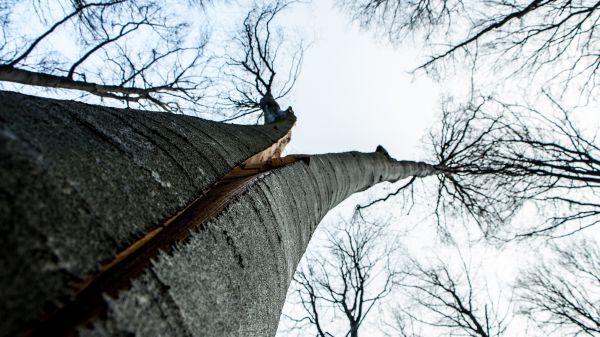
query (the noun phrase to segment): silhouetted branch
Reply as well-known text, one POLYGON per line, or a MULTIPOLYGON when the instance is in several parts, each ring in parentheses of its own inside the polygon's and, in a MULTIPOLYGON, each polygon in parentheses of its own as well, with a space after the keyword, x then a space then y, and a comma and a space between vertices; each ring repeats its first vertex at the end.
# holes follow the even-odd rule
MULTIPOLYGON (((203 68, 208 61, 202 54, 208 40, 206 34, 200 34, 193 42, 185 41, 189 24, 183 16, 173 14, 170 8, 155 0, 134 1, 130 0, 107 0, 90 2, 86 1, 62 1, 51 6, 43 1, 32 1, 26 9, 34 9, 42 22, 50 21, 47 28, 36 36, 29 36, 19 33, 22 22, 13 20, 7 15, 3 21, 4 38, 0 52, 0 81, 52 88, 79 90, 100 97, 120 100, 128 105, 133 104, 140 107, 153 106, 169 111, 195 110, 195 105, 203 96, 208 80, 203 74, 203 68), (68 34, 78 44, 73 57, 59 56, 50 39, 59 34, 68 34), (65 13, 57 18, 56 6, 62 7, 65 13)), ((195 5, 203 6, 206 1, 195 1, 195 5)))
POLYGON ((439 132, 431 134, 439 169, 446 173, 438 176, 439 184, 436 211, 439 221, 448 210, 466 213, 476 221, 485 235, 496 236, 500 230, 508 234, 508 238, 522 238, 541 235, 547 235, 555 237, 568 235, 594 225, 600 220, 600 202, 593 191, 600 186, 600 150, 593 139, 588 139, 571 121, 566 110, 556 104, 556 100, 549 100, 558 110, 558 117, 549 116, 527 106, 505 103, 488 97, 480 99, 478 103, 460 107, 455 110, 445 107, 439 132), (509 229, 508 223, 524 204, 529 202, 539 205, 545 212, 547 219, 544 223, 520 229, 509 229))
POLYGON ((415 260, 406 268, 406 276, 400 286, 408 292, 415 303, 416 307, 403 304, 395 313, 398 326, 396 330, 405 336, 418 336, 415 332, 415 326, 421 325, 431 328, 442 335, 463 335, 477 337, 499 337, 505 334, 508 323, 508 311, 501 315, 496 306, 492 302, 484 304, 471 278, 470 271, 464 262, 460 274, 453 274, 446 263, 440 261, 436 266, 426 267, 415 260))
POLYGON ((380 225, 356 221, 352 223, 344 223, 339 229, 328 233, 328 254, 309 257, 306 262, 296 273, 294 279, 295 295, 304 309, 304 316, 297 318, 290 317, 296 328, 303 331, 315 329, 318 336, 334 336, 326 326, 331 316, 331 310, 341 317, 347 329, 345 332, 346 336, 357 337, 361 326, 369 314, 379 301, 390 293, 397 273, 393 271, 390 265, 390 258, 394 249, 384 242, 384 228, 380 225))
POLYGON ((547 333, 562 336, 595 336, 600 334, 600 249, 595 241, 581 241, 564 248, 557 248, 555 253, 554 260, 541 263, 531 268, 522 275, 517 283, 518 297, 520 305, 520 313, 537 323, 539 327, 547 333))
POLYGON ((426 38, 430 38, 433 33, 438 29, 446 30, 450 29, 449 22, 454 16, 459 15, 467 9, 461 0, 439 0, 433 1, 427 0, 407 1, 385 0, 341 0, 342 7, 352 15, 354 19, 360 22, 362 26, 371 28, 380 29, 385 32, 392 41, 398 41, 404 39, 408 34, 418 31, 424 31, 426 38))
POLYGON ((226 119, 228 121, 233 120, 259 112, 267 124, 286 116, 287 110, 282 111, 277 101, 287 95, 293 87, 299 75, 303 58, 304 48, 301 40, 295 47, 286 40, 281 29, 275 26, 274 21, 278 15, 297 1, 289 1, 279 0, 269 5, 263 6, 256 4, 244 19, 242 28, 234 39, 236 49, 228 57, 226 63, 225 80, 234 87, 223 95, 221 104, 224 109, 236 111, 233 116, 226 119), (278 72, 286 68, 285 77, 281 80, 278 72), (284 61, 280 61, 282 48, 285 54, 284 61))
POLYGON ((14 67, 19 63, 25 59, 34 49, 38 44, 56 30, 57 28, 73 18, 82 14, 84 11, 94 7, 103 7, 114 6, 124 2, 126 0, 117 0, 115 1, 77 4, 72 12, 56 22, 46 31, 33 40, 29 46, 23 52, 8 63, 9 66, 14 67))
POLYGON ((461 0, 404 1, 396 0, 341 0, 342 7, 364 26, 381 30, 387 34, 392 41, 402 41, 411 36, 421 37, 431 47, 430 58, 416 69, 433 70, 445 60, 462 58, 467 55, 476 58, 484 57, 487 64, 494 64, 515 72, 521 72, 527 75, 542 74, 547 82, 559 81, 562 90, 572 81, 577 80, 582 92, 587 91, 590 95, 597 84, 597 77, 600 60, 597 48, 599 37, 596 27, 600 18, 600 2, 593 0, 574 1, 566 0, 537 0, 478 2, 465 2, 461 0))
MULTIPOLYGON (((412 184, 416 181, 416 177, 412 177, 407 183, 397 188, 394 192, 390 193, 389 193, 384 197, 375 199, 364 205, 357 205, 356 207, 356 211, 360 211, 367 208, 372 206, 375 204, 386 201, 391 197, 396 196, 402 192, 406 189, 410 187, 412 188, 412 184)), ((412 195, 412 190, 411 192, 411 197, 412 195)))

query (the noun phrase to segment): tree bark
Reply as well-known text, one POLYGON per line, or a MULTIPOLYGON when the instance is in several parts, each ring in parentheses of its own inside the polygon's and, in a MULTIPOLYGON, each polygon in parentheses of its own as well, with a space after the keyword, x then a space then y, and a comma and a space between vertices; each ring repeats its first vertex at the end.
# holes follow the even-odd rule
POLYGON ((285 136, 294 122, 290 120, 266 126, 240 126, 216 123, 182 115, 109 108, 73 102, 47 99, 0 91, 0 267, 0 335, 12 335, 73 298, 75 286, 100 269, 102 262, 112 259, 118 252, 143 235, 153 226, 165 221, 207 190, 234 167, 285 136))
MULTIPOLYGON (((172 215, 234 166, 283 136, 294 121, 286 121, 260 127, 221 125, 190 117, 115 109, 37 98, 10 93, 1 93, 0 130, 3 181, 0 185, 2 212, 2 246, 1 297, 4 335, 30 328, 36 333, 34 321, 42 317, 44 303, 55 301, 67 303, 76 296, 69 283, 97 270, 100 264, 168 215, 172 215)), ((152 263, 124 289, 113 296, 104 296, 108 310, 77 329, 82 336, 128 335, 153 336, 274 336, 290 280, 315 228, 327 211, 349 196, 382 181, 394 181, 411 176, 424 176, 436 173, 433 166, 423 163, 393 160, 383 150, 372 153, 352 152, 311 156, 282 167, 257 174, 223 210, 196 229, 184 240, 171 243, 172 249, 153 258, 152 263)), ((173 227, 194 208, 190 206, 173 221, 173 227)))
POLYGON ((99 336, 132 333, 137 335, 206 336, 274 336, 291 278, 316 226, 328 211, 351 194, 365 189, 381 181, 401 179, 413 174, 432 173, 427 166, 414 162, 392 162, 381 153, 349 153, 311 156, 308 164, 304 161, 270 171, 263 176, 200 231, 193 234, 189 241, 179 245, 172 254, 162 254, 141 278, 135 280, 131 288, 114 299, 109 299, 109 320, 97 319, 93 328, 85 331, 84 336, 99 336))

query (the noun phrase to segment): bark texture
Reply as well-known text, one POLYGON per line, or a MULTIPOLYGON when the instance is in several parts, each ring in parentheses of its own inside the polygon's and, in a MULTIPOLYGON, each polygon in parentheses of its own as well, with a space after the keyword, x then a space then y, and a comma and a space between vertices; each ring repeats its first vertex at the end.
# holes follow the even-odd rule
POLYGON ((67 101, 53 100, 0 91, 0 217, 0 335, 13 335, 73 296, 73 285, 99 269, 101 262, 112 259, 118 251, 140 237, 151 227, 172 216, 221 178, 235 166, 276 142, 287 133, 293 124, 293 119, 265 126, 242 126, 222 124, 187 116, 102 107, 67 101))
MULTIPOLYGON (((97 270, 102 261, 112 258, 118 250, 182 208, 235 166, 283 137, 294 122, 290 120, 260 127, 225 125, 177 115, 105 108, 78 103, 43 99, 12 93, 0 93, 0 224, 0 292, 1 335, 14 335, 25 324, 41 317, 47 304, 68 301, 73 297, 72 284, 97 270)), ((350 195, 382 181, 393 181, 410 176, 425 176, 435 172, 432 166, 423 163, 394 161, 382 148, 373 153, 354 152, 313 156, 264 173, 222 211, 184 241, 178 242, 170 253, 160 253, 146 271, 131 282, 131 286, 114 296, 105 296, 109 312, 94 319, 91 325, 78 327, 82 336, 272 336, 275 332, 290 280, 316 226, 328 211, 350 195)))
POLYGON ((142 277, 134 281, 131 289, 121 292, 118 297, 108 299, 110 308, 107 319, 97 319, 93 328, 80 330, 83 336, 129 335, 148 336, 274 336, 291 278, 316 226, 328 211, 351 194, 365 189, 381 181, 393 181, 413 175, 423 176, 433 173, 432 167, 422 163, 394 161, 381 152, 369 153, 351 152, 312 156, 309 161, 299 161, 291 165, 268 172, 220 214, 207 224, 204 230, 194 233, 189 240, 178 245, 171 254, 162 254, 142 277))

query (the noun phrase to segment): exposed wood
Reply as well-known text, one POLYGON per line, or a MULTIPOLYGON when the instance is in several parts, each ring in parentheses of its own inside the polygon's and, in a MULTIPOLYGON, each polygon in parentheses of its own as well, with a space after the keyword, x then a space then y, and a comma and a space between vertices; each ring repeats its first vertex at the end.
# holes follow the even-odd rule
POLYGON ((245 191, 247 187, 268 171, 278 167, 285 166, 307 157, 301 156, 291 156, 282 158, 277 158, 262 164, 255 164, 244 167, 238 166, 205 194, 190 204, 186 209, 157 227, 152 229, 145 235, 122 251, 111 261, 106 262, 98 273, 79 285, 80 288, 74 300, 30 330, 22 334, 26 336, 76 336, 76 328, 87 323, 94 317, 101 316, 106 313, 107 307, 102 294, 115 296, 119 290, 127 289, 132 279, 141 275, 150 264, 152 258, 156 257, 160 251, 171 252, 174 243, 182 241, 188 238, 192 230, 202 229, 205 223, 224 209, 228 203, 245 191))
POLYGON ((281 156, 285 147, 291 140, 291 133, 292 127, 285 136, 284 136, 275 143, 268 148, 262 151, 247 159, 242 165, 261 165, 272 160, 281 156))
POLYGON ((255 126, 220 124, 187 116, 139 110, 110 108, 69 101, 55 100, 1 91, 0 96, 1 151, 0 198, 3 207, 0 216, 3 231, 0 282, 4 291, 0 292, 0 309, 4 320, 0 327, 0 335, 18 335, 59 311, 74 299, 79 291, 90 282, 90 275, 98 275, 105 260, 104 268, 127 254, 121 251, 139 238, 147 239, 161 231, 165 217, 172 216, 206 192, 238 164, 269 147, 286 135, 296 118, 267 125, 255 126))

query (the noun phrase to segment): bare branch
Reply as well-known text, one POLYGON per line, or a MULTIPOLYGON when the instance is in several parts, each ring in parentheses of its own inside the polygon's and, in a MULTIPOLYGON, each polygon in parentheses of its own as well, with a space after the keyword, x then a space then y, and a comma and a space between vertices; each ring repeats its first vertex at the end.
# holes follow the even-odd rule
POLYGON ((228 82, 226 86, 232 86, 233 90, 227 90, 222 96, 220 105, 223 110, 234 110, 235 114, 225 120, 232 120, 260 112, 266 123, 271 123, 279 119, 285 118, 291 110, 281 110, 277 100, 287 95, 292 89, 299 75, 303 58, 304 48, 301 40, 295 47, 286 41, 280 28, 273 26, 277 16, 296 1, 289 1, 279 0, 270 5, 264 6, 255 5, 245 18, 242 27, 234 39, 236 49, 227 58, 224 73, 224 80, 228 82), (292 56, 281 62, 279 53, 283 47, 284 52, 292 56), (287 78, 282 79, 278 76, 278 70, 287 68, 287 78))
POLYGON ((76 5, 74 10, 63 18, 52 25, 48 30, 37 37, 29 46, 29 47, 18 56, 13 59, 8 65, 13 67, 26 58, 36 47, 40 42, 55 31, 58 27, 62 25, 66 22, 77 16, 81 16, 82 12, 90 8, 97 7, 113 6, 122 3, 127 0, 113 0, 115 1, 81 4, 76 5))
POLYGON ((391 266, 390 259, 395 249, 384 241, 384 227, 378 224, 355 221, 351 223, 343 223, 337 230, 328 232, 327 255, 310 256, 295 275, 293 285, 297 299, 304 309, 304 317, 291 319, 295 322, 309 322, 305 325, 296 325, 300 331, 317 330, 317 336, 335 336, 335 324, 327 328, 327 322, 333 316, 339 315, 347 328, 343 332, 346 336, 357 337, 361 326, 375 306, 391 292, 397 274, 391 266))
MULTIPOLYGON (((6 21, 3 27, 6 41, 2 47, 2 59, 0 63, 0 81, 52 88, 81 90, 94 96, 122 101, 129 107, 154 107, 173 112, 194 111, 204 92, 209 79, 202 73, 210 58, 204 57, 203 51, 208 41, 207 34, 197 34, 197 39, 185 38, 191 25, 184 17, 171 12, 171 7, 154 0, 133 1, 129 0, 110 0, 90 2, 86 0, 54 4, 66 11, 63 15, 53 6, 42 1, 31 1, 30 5, 43 23, 50 22, 47 29, 33 37, 18 34, 19 26, 6 21), (78 48, 72 58, 58 53, 51 41, 51 37, 65 34, 72 37, 78 48)), ((194 5, 203 6, 206 1, 196 1, 194 5)), ((23 7, 27 11, 27 3, 23 7)))
POLYGON ((357 205, 356 207, 356 211, 360 211, 369 207, 373 206, 374 204, 386 201, 391 197, 395 196, 402 192, 404 190, 412 186, 416 179, 416 177, 412 177, 407 183, 399 187, 393 192, 392 193, 388 193, 385 197, 375 199, 364 205, 357 205))
MULTIPOLYGON (((600 150, 593 139, 588 139, 571 121, 565 111, 559 110, 556 117, 548 116, 528 106, 507 103, 489 97, 480 99, 478 103, 458 107, 455 111, 445 106, 439 131, 431 135, 439 169, 446 174, 438 176, 439 185, 436 211, 451 209, 475 219, 485 236, 509 239, 545 235, 556 237, 570 234, 598 223, 600 212, 600 202, 594 192, 600 185, 600 150), (532 203, 545 210, 546 222, 519 229, 509 228, 508 223, 525 203, 532 203)), ((438 219, 442 219, 442 215, 438 213, 438 219)))
POLYGON ((566 336, 594 336, 600 333, 600 249, 595 241, 582 241, 563 248, 557 247, 553 260, 538 264, 525 272, 517 281, 518 299, 520 304, 519 313, 533 321, 549 335, 566 336))
POLYGON ((467 55, 471 58, 482 58, 478 64, 494 65, 496 70, 522 74, 529 79, 537 76, 546 83, 555 84, 559 91, 564 92, 569 84, 576 84, 582 93, 592 97, 598 82, 597 74, 600 67, 600 54, 597 49, 599 38, 597 26, 600 19, 600 2, 593 0, 572 1, 568 0, 535 0, 471 2, 460 0, 419 0, 411 1, 389 0, 341 0, 342 7, 365 27, 373 28, 386 34, 392 42, 401 42, 410 37, 416 37, 430 46, 430 57, 417 68, 429 72, 444 65, 445 61, 463 61, 467 55))
POLYGON ((502 314, 495 310, 496 306, 492 303, 485 304, 478 289, 475 289, 471 277, 469 267, 463 262, 463 269, 458 273, 452 273, 449 266, 440 260, 435 266, 427 267, 413 259, 400 286, 407 291, 416 305, 412 306, 407 303, 396 310, 396 320, 399 325, 396 330, 400 331, 407 336, 414 336, 415 334, 407 334, 406 326, 411 326, 413 331, 416 326, 426 326, 442 335, 463 335, 477 337, 499 337, 504 335, 507 329, 509 320, 506 314, 502 314))

